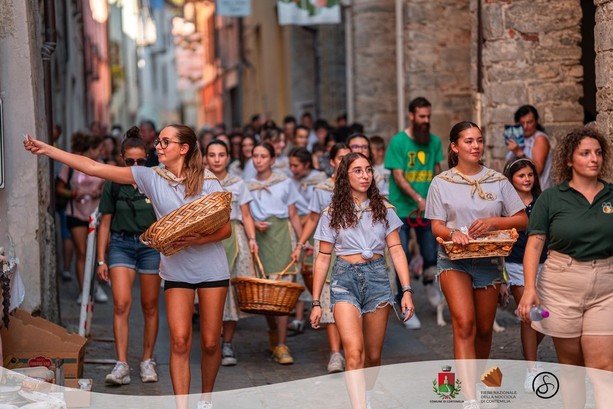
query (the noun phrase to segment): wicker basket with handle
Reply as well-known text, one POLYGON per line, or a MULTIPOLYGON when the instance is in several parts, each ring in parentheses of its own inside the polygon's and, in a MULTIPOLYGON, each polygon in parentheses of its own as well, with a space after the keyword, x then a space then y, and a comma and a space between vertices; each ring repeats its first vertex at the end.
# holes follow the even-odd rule
POLYGON ((440 237, 436 238, 437 242, 443 246, 450 260, 454 260, 470 258, 479 258, 503 256, 508 256, 514 244, 519 236, 515 228, 508 230, 500 230, 490 231, 485 233, 474 240, 470 240, 468 245, 463 247, 450 241, 445 241, 440 237))
MULTIPOLYGON (((304 288, 301 284, 266 278, 262 264, 257 254, 253 254, 257 265, 256 270, 260 278, 244 277, 236 277, 231 279, 238 306, 241 311, 249 313, 269 315, 289 315, 298 300, 298 299, 304 288)), ((291 261, 281 272, 273 273, 276 277, 282 277, 293 265, 295 261, 291 261)))
POLYGON ((177 246, 173 244, 182 237, 194 233, 205 235, 212 234, 229 221, 232 196, 231 192, 214 192, 180 207, 153 223, 140 237, 142 243, 159 251, 167 257, 182 250, 187 246, 177 246))

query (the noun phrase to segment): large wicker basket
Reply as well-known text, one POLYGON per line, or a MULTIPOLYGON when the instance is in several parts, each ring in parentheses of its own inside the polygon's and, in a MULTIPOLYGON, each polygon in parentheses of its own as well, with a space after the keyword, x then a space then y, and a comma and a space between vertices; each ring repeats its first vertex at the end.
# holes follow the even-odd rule
POLYGON ((508 256, 514 244, 519 236, 515 228, 508 230, 496 230, 485 233, 474 240, 470 240, 468 245, 463 247, 453 243, 453 241, 444 241, 441 237, 437 237, 436 241, 443 246, 450 260, 454 260, 470 258, 481 258, 503 256, 508 256))
MULTIPOLYGON (((241 277, 236 277, 231 279, 237 302, 239 309, 244 312, 249 313, 269 315, 289 315, 298 300, 300 295, 304 289, 302 285, 295 283, 272 279, 263 278, 241 277)), ((256 270, 261 277, 264 277, 264 271, 260 260, 257 254, 253 254, 257 265, 256 270)), ((291 261, 280 273, 272 273, 278 277, 282 277, 292 266, 295 262, 291 261)))
POLYGON ((184 205, 161 218, 151 225, 140 237, 142 243, 159 251, 167 257, 182 250, 187 246, 175 246, 176 241, 189 234, 195 233, 203 235, 211 234, 228 222, 230 215, 232 194, 228 192, 214 192, 184 205))

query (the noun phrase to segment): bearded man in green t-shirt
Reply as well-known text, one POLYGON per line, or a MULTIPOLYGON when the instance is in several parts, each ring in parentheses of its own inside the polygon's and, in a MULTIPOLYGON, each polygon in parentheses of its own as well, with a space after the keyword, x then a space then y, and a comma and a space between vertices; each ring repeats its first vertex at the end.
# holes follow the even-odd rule
MULTIPOLYGON (((389 189, 389 199, 396 208, 397 214, 405 222, 400 231, 401 241, 409 262, 411 258, 409 250, 410 229, 414 228, 423 261, 423 283, 432 306, 436 306, 442 302, 442 295, 434 283, 436 275, 437 243, 432 233, 429 221, 421 217, 425 209, 428 190, 433 177, 441 171, 440 162, 444 160, 441 139, 430 132, 431 104, 426 98, 418 97, 410 102, 408 110, 409 127, 393 136, 389 144, 385 158, 385 167, 392 172, 389 189)), ((422 325, 414 314, 411 319, 405 322, 405 327, 409 329, 419 329, 422 325)))

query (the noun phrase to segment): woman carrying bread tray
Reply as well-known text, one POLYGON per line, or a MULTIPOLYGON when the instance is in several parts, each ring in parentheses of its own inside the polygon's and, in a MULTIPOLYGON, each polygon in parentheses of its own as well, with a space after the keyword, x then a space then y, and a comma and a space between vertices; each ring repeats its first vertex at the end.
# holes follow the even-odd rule
MULTIPOLYGON (((525 206, 511 183, 501 174, 482 165, 481 160, 484 150, 484 139, 478 125, 464 120, 451 128, 448 155, 449 170, 441 173, 433 179, 428 192, 425 217, 431 220, 433 235, 463 247, 471 240, 489 231, 515 228, 519 230, 524 230, 528 220, 525 211, 525 206)), ((472 258, 450 260, 443 248, 439 246, 437 262, 438 271, 437 276, 451 312, 453 331, 454 356, 458 361, 459 376, 463 381, 462 389, 465 397, 464 408, 478 409, 475 389, 478 374, 474 359, 488 360, 491 346, 492 334, 498 299, 499 289, 504 280, 502 274, 502 261, 500 257, 472 258)))
MULTIPOLYGON (((161 255, 160 276, 166 281, 164 287, 167 315, 171 341, 170 372, 174 393, 177 397, 177 407, 187 408, 191 377, 189 361, 192 339, 192 316, 196 290, 199 296, 202 360, 202 395, 199 408, 211 408, 211 395, 220 364, 220 342, 223 308, 229 283, 229 271, 222 240, 231 235, 231 225, 229 220, 225 225, 211 235, 192 234, 181 239, 177 246, 189 245, 183 250, 170 256, 161 255)), ((203 169, 203 160, 194 131, 185 125, 170 125, 163 129, 155 142, 156 152, 163 167, 148 168, 139 166, 121 167, 103 164, 79 155, 71 154, 37 140, 29 136, 24 143, 25 148, 34 154, 48 156, 84 173, 122 184, 137 184, 140 190, 151 200, 157 217, 161 217, 186 204, 211 193, 223 191, 219 182, 213 174, 203 169)))
POLYGON ((319 328, 322 312, 320 304, 320 297, 330 263, 332 251, 337 255, 330 282, 330 295, 334 319, 339 332, 346 357, 346 369, 345 378, 352 409, 370 408, 369 397, 376 381, 377 369, 381 362, 381 353, 390 310, 395 302, 387 272, 384 251, 388 247, 402 286, 401 310, 407 321, 414 312, 407 259, 400 243, 399 230, 402 224, 393 207, 387 203, 379 193, 374 180, 372 165, 363 153, 350 153, 343 158, 338 170, 331 204, 322 214, 314 238, 321 242, 315 264, 312 309, 310 319, 313 328, 319 328))
MULTIPOLYGON (((296 240, 296 236, 300 234, 302 229, 296 203, 302 199, 294 185, 285 174, 273 172, 272 167, 275 160, 275 154, 274 147, 266 141, 256 144, 253 150, 252 160, 257 173, 255 177, 246 181, 254 199, 249 203, 251 212, 255 221, 256 239, 264 272, 269 278, 289 281, 293 281, 298 270, 294 264, 285 275, 279 278, 274 274, 283 271, 290 261, 290 255, 296 240)), ((286 343, 287 338, 289 315, 283 316, 266 316, 269 329, 269 346, 274 360, 282 365, 292 364, 294 360, 286 343)))

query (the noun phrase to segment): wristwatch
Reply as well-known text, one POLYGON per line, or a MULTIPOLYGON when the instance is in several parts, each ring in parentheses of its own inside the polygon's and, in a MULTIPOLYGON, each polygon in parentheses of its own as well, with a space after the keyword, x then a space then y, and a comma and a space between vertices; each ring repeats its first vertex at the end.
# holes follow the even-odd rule
POLYGON ((101 266, 106 264, 105 260, 98 260, 97 263, 98 266, 101 266))

